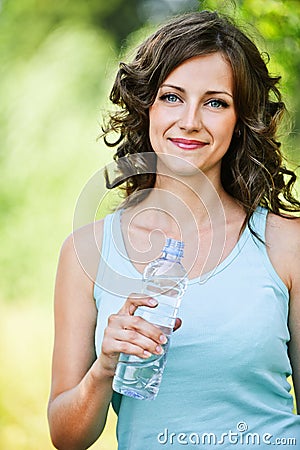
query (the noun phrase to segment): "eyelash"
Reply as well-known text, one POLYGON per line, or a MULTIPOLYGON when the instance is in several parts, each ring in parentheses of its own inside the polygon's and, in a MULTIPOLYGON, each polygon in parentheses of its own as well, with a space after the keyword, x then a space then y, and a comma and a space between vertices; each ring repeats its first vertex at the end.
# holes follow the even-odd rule
POLYGON ((166 100, 171 103, 177 103, 175 102, 171 102, 169 101, 170 97, 176 98, 176 101, 181 99, 175 94, 167 93, 165 94, 163 94, 160 98, 160 100, 166 100))
MULTIPOLYGON (((169 103, 177 103, 178 99, 179 100, 181 99, 175 94, 169 93, 167 93, 160 96, 160 100, 165 101, 166 101, 169 103), (174 99, 176 99, 176 101, 170 101, 171 96, 174 99)), ((217 99, 211 99, 205 103, 205 105, 209 105, 213 103, 218 103, 219 105, 218 107, 214 107, 212 106, 213 109, 218 109, 221 107, 226 108, 229 106, 227 102, 223 100, 217 99)))
POLYGON ((227 108, 229 106, 228 103, 223 100, 217 99, 211 99, 213 100, 209 100, 206 104, 207 105, 212 104, 214 102, 219 104, 219 107, 215 108, 218 109, 220 107, 227 108))

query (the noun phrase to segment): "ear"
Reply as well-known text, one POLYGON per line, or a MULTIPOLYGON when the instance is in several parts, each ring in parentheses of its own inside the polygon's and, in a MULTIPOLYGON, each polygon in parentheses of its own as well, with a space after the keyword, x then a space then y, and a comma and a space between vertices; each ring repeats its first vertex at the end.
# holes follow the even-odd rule
POLYGON ((238 138, 242 137, 241 136, 241 131, 239 127, 239 125, 237 125, 234 131, 234 135, 238 138))

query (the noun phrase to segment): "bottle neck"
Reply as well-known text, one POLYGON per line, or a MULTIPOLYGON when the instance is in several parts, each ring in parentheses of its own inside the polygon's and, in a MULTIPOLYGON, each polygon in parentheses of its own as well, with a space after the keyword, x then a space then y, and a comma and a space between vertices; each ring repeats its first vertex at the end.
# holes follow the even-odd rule
POLYGON ((168 253, 167 251, 163 251, 162 254, 161 258, 164 259, 172 261, 180 261, 181 259, 181 255, 171 254, 173 253, 168 253))
POLYGON ((163 249, 161 259, 166 259, 172 261, 180 261, 183 255, 184 242, 176 240, 171 238, 167 238, 166 243, 163 249))

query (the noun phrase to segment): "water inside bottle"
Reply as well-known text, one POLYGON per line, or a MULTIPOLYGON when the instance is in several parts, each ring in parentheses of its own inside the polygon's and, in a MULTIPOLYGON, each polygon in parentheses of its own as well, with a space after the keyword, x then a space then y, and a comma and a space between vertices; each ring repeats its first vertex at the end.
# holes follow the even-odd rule
POLYGON ((153 355, 148 359, 144 359, 131 355, 121 353, 113 382, 113 389, 122 394, 137 399, 154 399, 158 393, 163 373, 166 363, 171 333, 174 327, 181 299, 187 287, 187 279, 186 272, 180 261, 183 254, 183 243, 172 239, 167 239, 166 245, 163 250, 161 257, 149 263, 145 269, 143 275, 143 293, 152 297, 158 301, 158 305, 154 308, 144 306, 137 308, 134 315, 139 315, 145 320, 159 327, 164 332, 167 337, 167 343, 162 346, 164 351, 162 355, 153 355))
POLYGON ((164 352, 160 355, 153 355, 146 360, 133 355, 129 355, 121 353, 113 383, 113 390, 127 396, 138 399, 150 400, 155 398, 158 392, 166 362, 166 358, 170 340, 170 328, 166 334, 166 329, 163 330, 167 337, 167 343, 162 346, 164 352))

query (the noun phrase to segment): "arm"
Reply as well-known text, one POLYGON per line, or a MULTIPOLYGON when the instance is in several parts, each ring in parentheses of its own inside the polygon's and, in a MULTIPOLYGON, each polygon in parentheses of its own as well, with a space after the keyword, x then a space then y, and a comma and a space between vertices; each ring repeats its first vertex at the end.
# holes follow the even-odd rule
POLYGON ((289 329, 290 329, 291 339, 289 345, 289 354, 293 371, 293 380, 297 409, 297 414, 300 414, 300 222, 298 222, 298 227, 296 227, 295 239, 294 244, 291 261, 291 277, 290 300, 289 329))
MULTIPOLYGON (((100 435, 105 425, 108 409, 112 394, 112 381, 120 351, 147 358, 151 353, 161 353, 156 348, 160 342, 161 330, 138 317, 133 317, 134 310, 141 304, 150 306, 149 299, 138 296, 129 297, 120 312, 110 317, 104 336, 101 355, 96 359, 94 344, 94 337, 97 313, 93 297, 93 284, 99 260, 98 247, 93 240, 94 231, 87 228, 80 231, 76 239, 76 252, 72 236, 67 239, 62 248, 57 274, 55 293, 55 337, 53 357, 52 384, 48 410, 48 417, 51 436, 54 446, 61 450, 81 450, 90 446, 100 435), (80 260, 88 271, 89 277, 76 257, 79 251, 80 260)), ((101 236, 102 226, 101 223, 96 234, 101 236)))
POLYGON ((298 414, 300 414, 300 219, 287 219, 276 216, 269 213, 267 232, 266 238, 269 245, 269 255, 276 270, 279 275, 285 283, 289 290, 290 295, 289 308, 289 329, 290 333, 289 354, 293 372, 293 381, 298 414))
MULTIPOLYGON (((53 357, 52 384, 48 410, 48 415, 51 435, 54 445, 61 449, 79 449, 86 448, 98 438, 105 424, 107 412, 112 393, 111 388, 111 376, 93 363, 96 359, 94 347, 94 333, 96 321, 96 309, 93 299, 93 282, 81 267, 74 246, 72 235, 65 242, 62 248, 58 267, 55 292, 55 337, 53 357)), ((95 250, 90 245, 92 252, 92 259, 99 260, 99 251, 97 259, 95 250)), ((87 230, 82 235, 82 241, 88 241, 87 230)))

